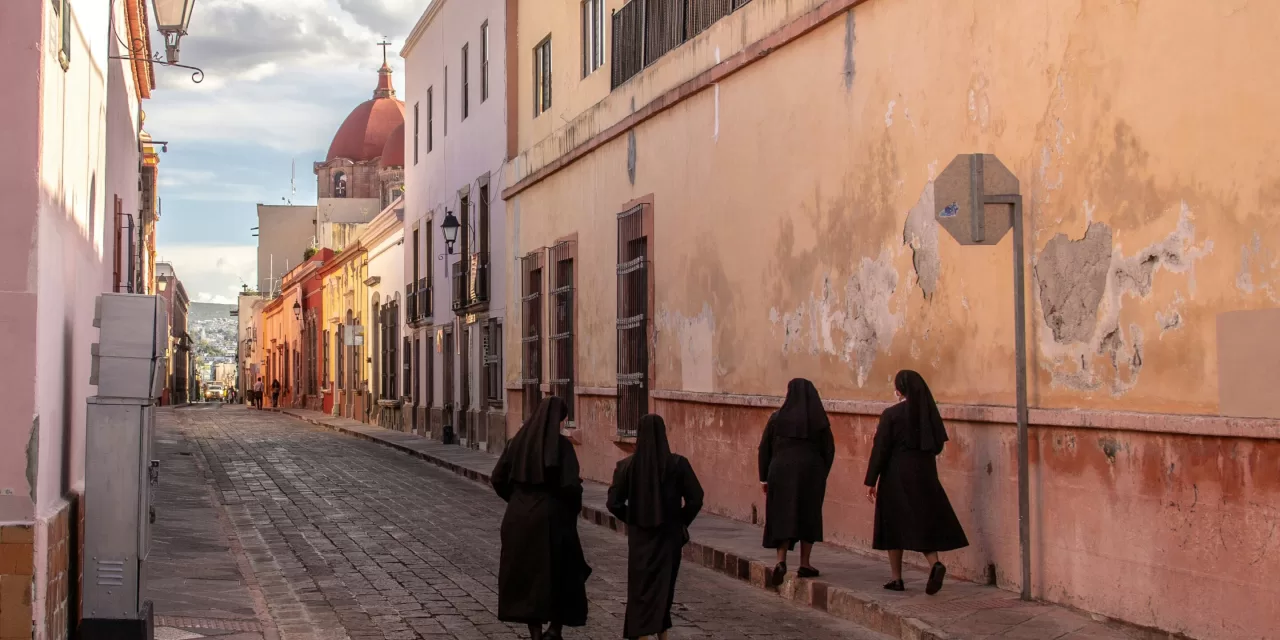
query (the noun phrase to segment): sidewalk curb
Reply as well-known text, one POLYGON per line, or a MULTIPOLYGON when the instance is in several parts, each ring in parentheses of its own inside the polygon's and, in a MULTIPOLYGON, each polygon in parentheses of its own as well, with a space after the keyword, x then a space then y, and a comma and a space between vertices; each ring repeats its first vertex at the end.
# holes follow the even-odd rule
MULTIPOLYGON (((766 577, 773 567, 691 540, 683 550, 684 560, 747 583, 756 588, 777 593, 781 597, 901 640, 959 640, 958 636, 946 633, 916 618, 903 616, 852 590, 815 579, 802 579, 789 572, 783 584, 776 589, 766 586, 766 577)), ((381 445, 430 463, 473 481, 490 485, 490 476, 417 450, 339 425, 332 424, 285 409, 281 413, 310 424, 351 437, 381 445)), ((610 512, 584 504, 581 516, 587 522, 625 535, 625 528, 610 512)))

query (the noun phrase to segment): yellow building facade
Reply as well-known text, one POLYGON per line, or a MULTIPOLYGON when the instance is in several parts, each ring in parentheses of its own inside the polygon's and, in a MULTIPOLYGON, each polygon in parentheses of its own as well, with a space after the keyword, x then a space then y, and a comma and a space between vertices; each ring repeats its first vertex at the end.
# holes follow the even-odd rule
POLYGON ((325 392, 324 410, 334 415, 365 421, 369 420, 369 366, 367 350, 364 343, 369 295, 366 283, 368 267, 367 249, 358 240, 349 244, 319 271, 323 282, 323 299, 324 327, 327 332, 325 392))

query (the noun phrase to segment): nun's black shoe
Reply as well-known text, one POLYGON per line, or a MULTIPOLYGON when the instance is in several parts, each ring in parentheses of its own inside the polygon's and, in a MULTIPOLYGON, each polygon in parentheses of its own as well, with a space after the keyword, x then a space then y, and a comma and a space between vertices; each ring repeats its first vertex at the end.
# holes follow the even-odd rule
POLYGON ((885 584, 883 589, 894 591, 905 591, 905 586, 903 580, 899 579, 885 584))

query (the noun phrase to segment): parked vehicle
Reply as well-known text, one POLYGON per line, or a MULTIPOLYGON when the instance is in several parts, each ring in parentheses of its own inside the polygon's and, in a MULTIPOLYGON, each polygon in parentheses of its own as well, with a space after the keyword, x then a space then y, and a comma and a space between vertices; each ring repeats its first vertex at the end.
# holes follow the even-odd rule
POLYGON ((225 387, 219 383, 212 383, 206 386, 204 394, 204 401, 220 401, 224 399, 225 395, 225 387))

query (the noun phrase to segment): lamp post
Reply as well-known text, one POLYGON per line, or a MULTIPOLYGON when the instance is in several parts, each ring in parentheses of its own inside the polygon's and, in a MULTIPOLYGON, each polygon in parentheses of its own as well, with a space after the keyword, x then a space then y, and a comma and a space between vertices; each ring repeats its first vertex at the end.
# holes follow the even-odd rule
POLYGON ((165 38, 166 56, 168 64, 176 64, 179 59, 179 45, 181 37, 186 35, 189 25, 195 0, 153 0, 154 13, 157 29, 165 38))
POLYGON ((461 225, 458 220, 451 211, 446 210, 446 216, 441 225, 441 229, 446 245, 447 253, 451 255, 458 237, 459 230, 461 225))
POLYGON ((292 308, 295 319, 300 322, 302 315, 302 309, 299 302, 295 301, 295 303, 292 308))

